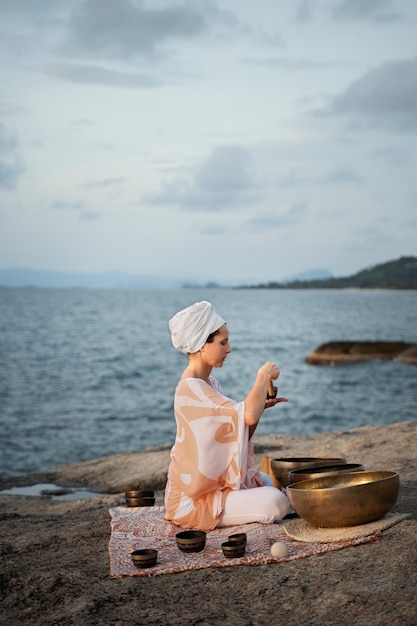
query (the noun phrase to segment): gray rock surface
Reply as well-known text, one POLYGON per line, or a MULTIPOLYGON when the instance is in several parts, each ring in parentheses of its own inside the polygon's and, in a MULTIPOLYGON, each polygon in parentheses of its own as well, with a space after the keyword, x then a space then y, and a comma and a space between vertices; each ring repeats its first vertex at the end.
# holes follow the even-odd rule
POLYGON ((282 624, 289 626, 319 625, 356 626, 415 626, 417 619, 415 592, 417 585, 417 422, 400 422, 385 426, 368 426, 348 431, 301 437, 273 435, 255 438, 257 466, 261 466, 262 456, 343 456, 350 462, 362 462, 367 470, 386 469, 399 471, 401 480, 400 494, 393 511, 412 514, 410 518, 381 533, 379 541, 325 554, 272 565, 215 568, 147 578, 110 579, 108 549, 110 522, 108 509, 124 502, 124 492, 128 486, 152 487, 157 490, 157 503, 161 503, 169 455, 169 447, 144 452, 120 454, 73 465, 59 466, 44 472, 0 482, 0 488, 52 482, 58 485, 89 488, 107 495, 75 501, 0 494, 1 611, 0 624, 12 625, 133 625, 266 626, 282 624))

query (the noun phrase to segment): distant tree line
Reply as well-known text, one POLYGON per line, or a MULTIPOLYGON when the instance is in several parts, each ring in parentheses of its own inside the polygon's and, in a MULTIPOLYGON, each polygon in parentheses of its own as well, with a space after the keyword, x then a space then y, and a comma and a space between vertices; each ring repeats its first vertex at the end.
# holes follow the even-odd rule
POLYGON ((245 285, 238 288, 257 289, 315 289, 319 288, 332 289, 348 288, 371 289, 417 289, 417 257, 409 256, 405 256, 398 259, 374 266, 363 270, 353 275, 346 277, 334 278, 336 277, 310 280, 298 280, 282 283, 273 281, 256 285, 245 285))

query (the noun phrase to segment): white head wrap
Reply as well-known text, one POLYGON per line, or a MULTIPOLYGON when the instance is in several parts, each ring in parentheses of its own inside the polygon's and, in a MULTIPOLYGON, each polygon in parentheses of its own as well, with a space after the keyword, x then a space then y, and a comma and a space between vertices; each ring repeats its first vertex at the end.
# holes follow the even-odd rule
POLYGON ((180 311, 169 320, 169 326, 171 333, 171 339, 174 347, 186 354, 198 352, 205 344, 210 334, 217 330, 227 322, 217 313, 211 303, 207 301, 200 301, 180 311))

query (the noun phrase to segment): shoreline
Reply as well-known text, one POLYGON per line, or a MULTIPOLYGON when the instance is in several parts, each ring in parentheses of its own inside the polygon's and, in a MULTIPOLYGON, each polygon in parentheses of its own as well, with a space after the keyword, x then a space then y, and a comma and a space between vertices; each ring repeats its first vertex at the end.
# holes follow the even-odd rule
MULTIPOLYGON (((123 452, 74 463, 57 465, 41 471, 15 476, 0 478, 0 495, 3 490, 46 483, 58 485, 62 487, 85 489, 103 495, 121 493, 130 489, 145 489, 164 490, 172 444, 164 444, 137 451, 123 452)), ((309 456, 339 456, 346 457, 347 462, 362 462, 366 469, 386 469, 376 460, 371 468, 366 466, 366 459, 360 458, 372 447, 386 444, 386 431, 393 433, 406 430, 417 433, 417 421, 400 421, 384 425, 368 425, 342 431, 338 430, 318 433, 313 435, 295 435, 273 434, 254 436, 253 440, 255 453, 254 464, 257 469, 262 469, 262 457, 309 456), (369 439, 369 443, 363 444, 363 439, 369 439)), ((402 452, 398 449, 398 467, 402 458, 402 452)))
POLYGON ((0 481, 0 489, 6 488, 5 483, 36 484, 41 482, 92 489, 104 495, 72 501, 0 493, 0 519, 2 567, 2 612, 0 623, 6 625, 22 623, 35 626, 108 624, 126 626, 132 624, 222 626, 268 626, 272 623, 285 623, 289 626, 320 625, 413 626, 417 621, 417 610, 414 600, 417 581, 417 554, 415 548, 417 529, 417 422, 406 421, 383 426, 370 426, 303 437, 279 435, 255 437, 255 466, 261 468, 262 456, 344 456, 348 462, 362 462, 367 470, 389 469, 400 472, 400 495, 391 512, 412 514, 410 518, 384 531, 376 542, 279 564, 212 568, 161 576, 110 579, 108 549, 110 534, 109 509, 124 503, 124 491, 131 485, 155 488, 158 505, 162 503, 169 448, 114 455, 76 464, 57 466, 46 471, 0 481))

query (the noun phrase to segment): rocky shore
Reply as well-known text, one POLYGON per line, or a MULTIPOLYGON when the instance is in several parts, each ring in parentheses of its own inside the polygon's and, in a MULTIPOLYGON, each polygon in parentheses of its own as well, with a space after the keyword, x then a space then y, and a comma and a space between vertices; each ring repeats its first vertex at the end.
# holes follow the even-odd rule
POLYGON ((130 488, 154 488, 157 492, 157 503, 162 503, 166 472, 169 459, 169 446, 135 453, 119 454, 72 465, 58 466, 43 472, 0 481, 0 489, 49 483, 72 489, 83 487, 100 494, 95 497, 71 501, 54 498, 13 495, 0 492, 1 562, 1 602, 0 623, 9 626, 21 624, 41 626, 56 625, 140 625, 259 626, 275 624, 297 625, 414 626, 417 622, 415 591, 417 584, 417 422, 395 422, 386 426, 368 426, 348 431, 301 437, 274 435, 255 438, 256 464, 260 469, 263 456, 343 456, 350 462, 362 462, 367 470, 389 469, 400 472, 401 485, 399 498, 392 511, 412 514, 410 518, 384 531, 377 542, 289 562, 269 565, 207 569, 157 577, 110 579, 108 551, 110 524, 108 509, 124 503, 124 491, 130 488))

